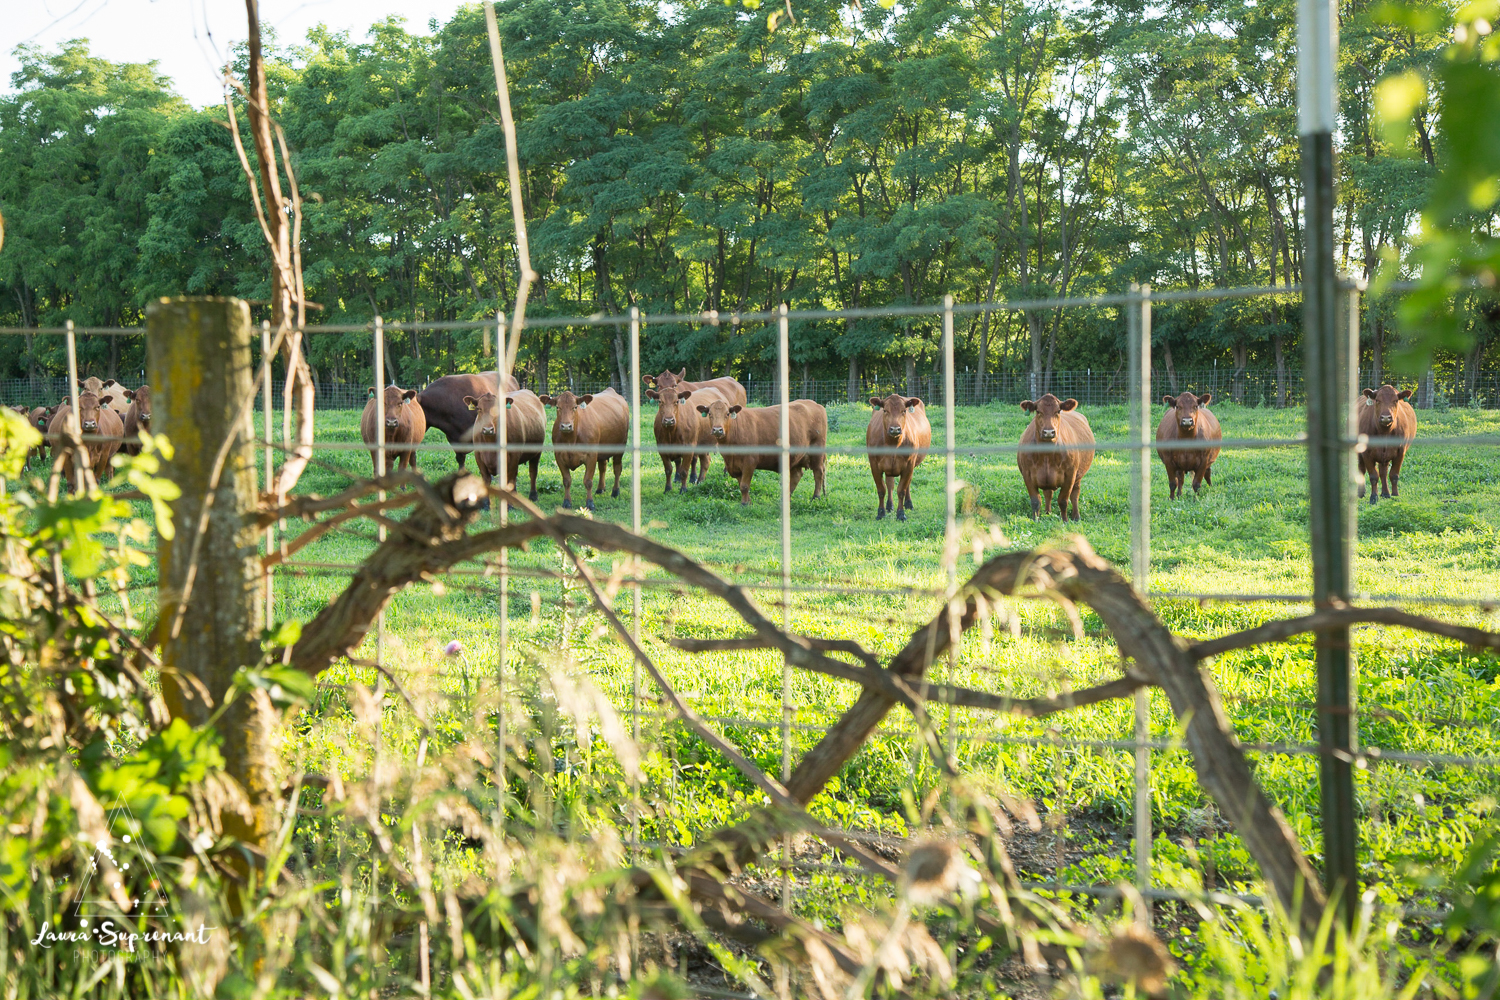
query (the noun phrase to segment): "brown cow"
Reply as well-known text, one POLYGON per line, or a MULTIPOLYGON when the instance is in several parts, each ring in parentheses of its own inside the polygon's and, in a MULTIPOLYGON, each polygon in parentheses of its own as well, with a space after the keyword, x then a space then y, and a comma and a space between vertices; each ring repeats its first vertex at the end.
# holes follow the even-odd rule
MULTIPOLYGON (((711 438, 718 444, 732 450, 722 454, 726 473, 739 481, 742 505, 749 505, 749 490, 755 471, 780 471, 779 407, 746 407, 740 404, 729 404, 720 399, 708 404, 697 404, 696 409, 708 421, 711 438), (752 454, 734 453, 733 448, 759 447, 766 450, 752 454)), ((811 469, 815 479, 814 499, 825 494, 826 451, 828 432, 827 414, 824 407, 811 400, 795 400, 790 403, 788 414, 790 437, 790 491, 794 491, 804 471, 811 469), (816 453, 804 450, 813 448, 821 449, 816 453)))
MULTIPOLYGON (((538 397, 528 390, 517 390, 507 394, 505 402, 505 414, 507 430, 507 473, 503 486, 514 491, 518 468, 523 462, 529 464, 530 480, 529 499, 537 500, 536 479, 542 450, 516 449, 516 445, 542 445, 545 441, 545 411, 538 397)), ((494 393, 487 392, 478 397, 465 397, 464 404, 475 412, 470 441, 488 444, 498 442, 497 423, 498 399, 494 393)), ((488 450, 476 450, 476 465, 488 485, 499 470, 498 449, 488 450)))
POLYGON ((1381 497, 1399 497, 1399 477, 1406 453, 1415 436, 1416 424, 1415 411, 1408 401, 1412 393, 1410 389, 1397 392, 1393 386, 1386 384, 1377 389, 1364 388, 1362 404, 1357 404, 1357 425, 1359 434, 1372 438, 1401 438, 1402 443, 1368 446, 1357 454, 1361 478, 1358 495, 1363 498, 1366 489, 1364 478, 1369 476, 1370 504, 1376 504, 1375 485, 1379 483, 1381 497))
POLYGON ((96 377, 90 377, 83 380, 79 383, 79 390, 80 394, 87 392, 93 394, 97 397, 104 391, 104 383, 96 377))
POLYGON ((138 432, 143 430, 149 432, 152 418, 151 390, 149 385, 144 385, 135 390, 124 389, 123 394, 130 402, 123 416, 124 440, 121 450, 128 454, 137 454, 142 450, 138 432))
POLYGON ((60 406, 44 407, 38 406, 29 411, 28 418, 31 425, 43 435, 42 441, 35 447, 28 452, 27 462, 28 466, 34 461, 45 462, 49 446, 49 440, 46 436, 52 419, 60 406))
MULTIPOLYGON (((1222 432, 1215 415, 1206 409, 1212 398, 1211 392, 1198 397, 1188 391, 1174 398, 1169 395, 1163 397, 1163 404, 1169 408, 1159 423, 1156 433, 1156 442, 1174 440, 1222 441, 1222 432)), ((1211 484, 1211 466, 1221 452, 1218 448, 1173 451, 1158 450, 1158 454, 1166 469, 1169 482, 1169 497, 1175 498, 1183 493, 1186 474, 1192 471, 1194 492, 1198 493, 1203 482, 1211 484)))
POLYGON ((1063 401, 1048 393, 1036 401, 1027 400, 1019 404, 1024 411, 1036 414, 1020 438, 1021 446, 1043 446, 1035 450, 1023 450, 1017 453, 1017 463, 1031 499, 1032 517, 1037 518, 1041 505, 1038 494, 1042 490, 1046 495, 1046 513, 1050 515, 1053 492, 1058 491, 1060 514, 1064 520, 1068 519, 1068 504, 1071 499, 1073 520, 1079 520, 1079 497, 1082 478, 1092 464, 1095 452, 1091 449, 1072 449, 1064 447, 1045 447, 1091 444, 1095 441, 1087 418, 1077 411, 1077 401, 1071 398, 1063 401))
POLYGON ((557 413, 552 429, 555 458, 561 473, 564 491, 564 507, 571 508, 571 471, 582 465, 584 469, 585 507, 593 511, 594 481, 596 466, 598 473, 597 493, 603 494, 607 467, 612 457, 614 469, 614 487, 611 496, 618 497, 624 446, 627 440, 630 421, 629 406, 621 395, 610 387, 599 393, 577 396, 566 390, 557 397, 543 395, 538 398, 543 405, 556 407, 557 413), (614 445, 615 450, 584 447, 589 446, 614 445))
POLYGON ((731 405, 738 403, 743 406, 747 404, 747 396, 744 387, 735 379, 728 376, 697 382, 686 381, 686 367, 676 374, 668 370, 657 376, 643 376, 643 381, 648 385, 654 385, 657 390, 672 388, 689 392, 704 388, 714 388, 731 405))
POLYGON ((900 454, 869 454, 868 458, 877 491, 877 520, 883 518, 894 506, 897 520, 906 520, 905 510, 912 509, 910 488, 915 469, 925 457, 921 450, 931 446, 932 434, 922 399, 893 393, 884 399, 871 396, 870 403, 875 409, 867 428, 866 439, 867 448, 900 449, 900 454))
POLYGON ((659 403, 653 429, 665 475, 664 492, 671 493, 674 475, 681 493, 687 485, 703 482, 712 460, 711 436, 704 421, 694 407, 720 401, 729 402, 717 388, 686 389, 681 384, 673 384, 659 390, 648 390, 647 396, 659 403))
MULTIPOLYGON (((413 446, 422 443, 427 427, 424 413, 420 405, 412 405, 417 396, 416 390, 390 385, 383 390, 385 441, 388 451, 396 451, 393 468, 389 453, 387 457, 387 471, 417 470, 417 452, 413 446)), ((368 389, 369 396, 361 418, 361 432, 364 443, 371 447, 372 465, 379 475, 378 436, 379 429, 376 390, 373 386, 368 389)))
MULTIPOLYGON (((476 411, 464 401, 471 397, 476 399, 487 393, 498 394, 499 372, 444 376, 432 382, 418 394, 417 401, 423 412, 426 426, 441 431, 450 444, 459 445, 472 441, 476 411)), ((464 467, 468 450, 456 450, 455 459, 460 468, 464 467)), ((519 390, 519 381, 511 374, 509 381, 509 391, 519 390)))
MULTIPOLYGON (((92 393, 82 393, 79 397, 80 427, 85 438, 96 437, 105 440, 84 441, 87 460, 97 482, 102 483, 109 478, 110 460, 119 449, 122 442, 123 423, 119 415, 112 410, 101 405, 100 398, 92 393)), ((59 407, 49 423, 48 435, 54 449, 70 450, 63 440, 72 407, 66 404, 59 407)), ((79 489, 76 465, 69 457, 64 464, 71 490, 79 489)))

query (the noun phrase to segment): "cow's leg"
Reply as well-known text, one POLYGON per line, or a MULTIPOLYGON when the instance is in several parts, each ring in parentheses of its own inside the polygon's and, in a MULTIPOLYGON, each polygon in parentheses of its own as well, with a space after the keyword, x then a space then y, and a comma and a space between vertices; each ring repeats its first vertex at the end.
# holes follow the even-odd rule
POLYGON ((794 466, 790 471, 788 494, 794 493, 797 486, 805 470, 799 466, 794 466))
POLYGON ((1077 480, 1069 477, 1065 477, 1058 492, 1059 515, 1064 522, 1069 521, 1069 513, 1068 508, 1077 480))
POLYGON ((1050 516, 1054 490, 1049 488, 1043 490, 1045 497, 1045 507, 1044 511, 1045 515, 1050 516))
POLYGON ((593 494, 596 458, 592 453, 585 457, 584 466, 585 503, 586 508, 592 511, 594 509, 593 494))
POLYGON ((672 483, 674 475, 674 463, 672 458, 665 453, 661 453, 660 457, 664 468, 664 473, 665 481, 664 492, 670 493, 672 488, 672 483))
POLYGON ((1039 516, 1040 508, 1039 489, 1034 485, 1027 483, 1027 489, 1030 497, 1031 505, 1031 516, 1034 521, 1039 516))
POLYGON ((826 473, 827 455, 816 455, 812 457, 815 486, 814 499, 826 495, 826 473))
POLYGON ((755 469, 753 464, 747 462, 747 466, 742 472, 739 477, 739 483, 741 495, 741 505, 748 506, 750 502, 749 495, 750 488, 753 478, 755 469))
POLYGON ((1081 489, 1081 476, 1074 481, 1071 493, 1072 509, 1072 515, 1075 522, 1081 520, 1079 509, 1079 501, 1081 489))
POLYGON ((528 496, 530 500, 535 501, 538 499, 536 484, 540 459, 540 454, 538 456, 530 460, 529 467, 530 487, 528 496))
POLYGON ((559 470, 561 475, 564 491, 563 506, 567 509, 572 509, 571 494, 571 487, 572 473, 565 463, 559 462, 559 470))
POLYGON ((905 466, 902 471, 900 479, 900 486, 897 501, 897 519, 902 521, 906 520, 906 510, 911 508, 910 491, 914 468, 910 466, 905 466))
POLYGON ((1211 463, 1204 468, 1204 482, 1208 485, 1212 485, 1212 479, 1211 475, 1212 469, 1211 463))
POLYGON ((1381 494, 1382 498, 1388 498, 1392 495, 1389 493, 1391 461, 1380 461, 1379 468, 1381 479, 1381 494))
MULTIPOLYGON (((612 498, 618 498, 620 491, 620 482, 623 460, 621 455, 617 454, 613 457, 613 464, 614 482, 612 494, 612 498)), ((601 473, 601 492, 602 490, 602 481, 603 477, 601 473)))
POLYGON ((1200 492, 1202 484, 1204 480, 1204 471, 1201 467, 1195 470, 1193 484, 1193 488, 1196 494, 1200 492))
POLYGON ((872 474, 877 492, 877 507, 876 520, 883 519, 886 513, 886 493, 885 478, 879 470, 872 469, 872 474))
POLYGON ((1404 459, 1405 451, 1399 451, 1391 464, 1390 473, 1390 480, 1391 496, 1395 497, 1399 495, 1399 478, 1404 459))
POLYGON ((897 481, 896 476, 888 472, 882 474, 885 476, 885 511, 889 513, 894 510, 899 502, 898 498, 897 481))

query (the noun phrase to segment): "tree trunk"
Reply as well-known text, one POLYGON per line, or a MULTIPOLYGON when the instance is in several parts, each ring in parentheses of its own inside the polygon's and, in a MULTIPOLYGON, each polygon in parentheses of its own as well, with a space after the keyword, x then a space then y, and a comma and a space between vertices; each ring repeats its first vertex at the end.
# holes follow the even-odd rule
POLYGON ((1370 387, 1379 388, 1383 383, 1383 351, 1385 335, 1384 316, 1377 316, 1375 320, 1372 348, 1372 359, 1370 379, 1370 387))
POLYGON ((1281 334, 1272 337, 1275 358, 1277 391, 1276 396, 1276 408, 1285 408, 1287 404, 1286 370, 1284 348, 1284 338, 1281 334))
POLYGON ((1163 360, 1171 393, 1176 396, 1180 391, 1169 340, 1163 339, 1163 360))
POLYGON ((1245 400, 1245 372, 1247 365, 1247 345, 1242 338, 1234 344, 1233 351, 1234 362, 1236 367, 1232 391, 1234 400, 1238 405, 1243 405, 1245 400))
MULTIPOLYGON (((212 468, 222 442, 230 436, 242 404, 253 394, 250 315, 247 303, 236 299, 182 298, 153 303, 147 310, 149 367, 158 429, 173 440, 176 455, 164 468, 183 493, 173 508, 174 538, 159 540, 159 618, 156 637, 163 652, 162 690, 170 713, 196 726, 204 724, 224 702, 238 668, 258 664, 264 620, 255 515, 258 494, 254 447, 250 435, 242 433, 212 491, 212 513, 194 559, 204 498, 210 494, 212 468)), ((268 852, 279 825, 279 760, 273 740, 280 720, 266 693, 259 689, 237 696, 216 722, 228 773, 241 785, 248 801, 248 812, 222 816, 226 832, 268 852)))
POLYGON ((1030 394, 1033 399, 1042 394, 1041 379, 1043 364, 1041 332, 1039 319, 1034 312, 1028 311, 1024 314, 1028 331, 1031 354, 1031 375, 1030 394))
POLYGON ((859 400, 858 369, 858 360, 857 355, 850 355, 847 382, 847 395, 849 404, 857 404, 859 400))
POLYGON ((905 384, 905 391, 908 396, 913 396, 917 395, 916 381, 916 356, 907 356, 906 361, 905 384))
POLYGON ((553 339, 553 335, 549 333, 542 337, 534 382, 538 395, 550 394, 549 379, 550 351, 553 339))

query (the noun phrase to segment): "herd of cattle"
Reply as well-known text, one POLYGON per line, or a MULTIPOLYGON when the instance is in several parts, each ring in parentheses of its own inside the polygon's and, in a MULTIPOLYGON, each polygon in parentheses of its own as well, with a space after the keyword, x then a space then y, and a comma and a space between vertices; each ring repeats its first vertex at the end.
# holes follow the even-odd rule
MULTIPOLYGON (((388 386, 378 400, 373 386, 361 418, 361 435, 378 469, 379 413, 383 403, 386 442, 394 469, 417 467, 417 445, 431 427, 444 433, 461 468, 470 449, 486 483, 499 473, 497 440, 503 412, 507 460, 504 484, 514 489, 520 465, 529 465, 530 499, 537 499, 536 478, 546 439, 547 408, 555 410, 550 436, 564 488, 563 505, 572 508, 572 473, 582 466, 584 506, 592 510, 613 462, 613 497, 617 497, 630 422, 629 405, 614 388, 588 394, 539 395, 521 387, 512 375, 502 395, 497 372, 443 376, 420 391, 388 386)), ((741 503, 747 505, 755 471, 780 472, 780 408, 748 406, 744 387, 732 377, 687 382, 685 370, 646 377, 647 397, 658 405, 653 427, 669 493, 706 481, 713 454, 719 453, 728 476, 740 484, 741 503)), ((1017 462, 1030 498, 1033 517, 1051 512, 1054 493, 1062 520, 1078 520, 1081 484, 1093 461, 1095 437, 1075 399, 1060 400, 1050 393, 1019 405, 1033 416, 1021 436, 1017 462)), ((922 399, 894 394, 869 399, 874 410, 866 431, 868 458, 877 493, 877 520, 894 511, 899 521, 912 509, 911 480, 931 445, 932 433, 922 399)), ((89 465, 98 481, 106 480, 114 454, 140 451, 139 431, 151 429, 150 386, 130 390, 116 382, 90 378, 79 383, 79 418, 89 465)), ((1164 396, 1165 411, 1155 433, 1173 499, 1184 493, 1189 472, 1195 493, 1212 480, 1212 467, 1220 452, 1221 426, 1209 408, 1212 394, 1164 396), (1176 441, 1194 445, 1175 449, 1159 445, 1176 441)), ((1359 434, 1384 441, 1360 450, 1361 497, 1369 478, 1371 500, 1399 495, 1400 470, 1417 425, 1409 393, 1387 385, 1365 390, 1356 405, 1359 434)), ((828 420, 824 406, 802 398, 789 406, 790 488, 794 491, 804 471, 813 472, 815 499, 826 492, 828 420)), ((53 407, 17 408, 45 437, 27 461, 46 460, 48 448, 63 448, 72 405, 67 400, 53 407)), ((64 463, 71 486, 77 488, 75 462, 64 463)))

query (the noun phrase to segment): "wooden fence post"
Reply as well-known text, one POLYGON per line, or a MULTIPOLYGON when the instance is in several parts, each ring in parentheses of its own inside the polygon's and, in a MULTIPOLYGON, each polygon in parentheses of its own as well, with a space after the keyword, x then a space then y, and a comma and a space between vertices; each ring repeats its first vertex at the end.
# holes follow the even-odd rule
MULTIPOLYGON (((253 433, 246 408, 243 427, 233 427, 253 392, 249 304, 233 298, 163 298, 147 306, 148 360, 158 430, 175 446, 174 460, 164 464, 165 474, 182 489, 173 513, 174 539, 159 541, 159 640, 162 652, 164 697, 171 715, 201 726, 223 702, 239 667, 257 664, 264 617, 256 521, 257 485, 253 433), (194 566, 192 555, 219 450, 234 429, 239 432, 212 493, 211 510, 194 566)), ((263 848, 274 831, 275 804, 279 796, 274 745, 278 714, 264 692, 242 693, 216 722, 227 770, 243 787, 250 807, 242 814, 222 815, 226 833, 263 848)))

